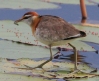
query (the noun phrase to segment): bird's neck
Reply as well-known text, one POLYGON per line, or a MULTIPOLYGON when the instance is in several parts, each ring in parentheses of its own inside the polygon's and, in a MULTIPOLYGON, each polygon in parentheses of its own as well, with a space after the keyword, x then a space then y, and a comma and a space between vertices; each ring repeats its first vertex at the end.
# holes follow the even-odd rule
POLYGON ((41 18, 39 16, 35 16, 34 15, 33 20, 31 24, 32 33, 34 36, 34 34, 39 23, 41 18))

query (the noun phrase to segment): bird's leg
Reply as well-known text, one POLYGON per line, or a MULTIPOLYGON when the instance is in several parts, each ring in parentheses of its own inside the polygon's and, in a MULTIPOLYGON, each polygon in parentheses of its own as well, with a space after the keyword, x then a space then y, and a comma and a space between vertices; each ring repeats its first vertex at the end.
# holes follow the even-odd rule
POLYGON ((20 68, 18 69, 22 69, 31 70, 37 68, 42 68, 44 70, 42 67, 47 63, 51 61, 53 58, 52 52, 51 45, 49 45, 50 53, 50 59, 41 64, 36 67, 32 68, 34 67, 30 67, 26 65, 23 65, 27 67, 28 68, 20 68))
POLYGON ((50 62, 53 58, 52 52, 51 45, 49 45, 50 53, 50 59, 41 64, 36 67, 37 68, 42 68, 46 63, 50 62))
MULTIPOLYGON (((86 73, 82 71, 77 68, 77 51, 76 46, 75 48, 72 44, 68 43, 72 48, 73 48, 75 57, 73 58, 75 58, 74 71, 69 74, 73 74, 79 72, 91 75, 97 75, 95 76, 99 75, 99 74, 93 74, 92 71, 90 73, 86 73)), ((93 70, 93 71, 97 71, 95 70, 97 69, 93 70)))
POLYGON ((74 56, 75 60, 74 69, 76 72, 77 68, 77 53, 76 46, 75 48, 72 44, 68 43, 73 49, 74 50, 74 54, 75 58, 74 56))
MULTIPOLYGON (((77 51, 76 46, 75 48, 72 44, 68 43, 73 49, 74 50, 74 54, 75 58, 74 56, 75 60, 74 67, 74 71, 69 74, 71 74, 78 73, 76 72, 81 72, 83 71, 80 71, 77 67, 77 51)), ((83 73, 84 73, 85 72, 83 72, 83 73)))

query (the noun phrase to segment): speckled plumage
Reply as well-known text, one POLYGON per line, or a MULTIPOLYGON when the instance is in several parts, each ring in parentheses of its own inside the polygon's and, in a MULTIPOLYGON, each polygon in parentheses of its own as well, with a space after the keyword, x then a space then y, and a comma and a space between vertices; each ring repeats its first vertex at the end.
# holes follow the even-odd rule
POLYGON ((71 38, 76 37, 74 38, 81 37, 82 37, 81 32, 73 27, 73 26, 61 18, 56 16, 47 15, 44 15, 39 17, 40 19, 40 20, 36 28, 35 35, 35 37, 39 40, 44 43, 45 40, 46 44, 48 41, 49 44, 55 42, 63 41, 65 39, 71 38))

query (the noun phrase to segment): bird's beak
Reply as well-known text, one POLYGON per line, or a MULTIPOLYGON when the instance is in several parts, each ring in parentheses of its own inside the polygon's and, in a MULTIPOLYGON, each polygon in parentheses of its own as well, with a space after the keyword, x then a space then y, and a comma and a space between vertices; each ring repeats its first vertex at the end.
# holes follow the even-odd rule
POLYGON ((23 16, 22 18, 15 21, 14 22, 15 25, 19 25, 18 22, 22 22, 20 21, 24 20, 23 16))

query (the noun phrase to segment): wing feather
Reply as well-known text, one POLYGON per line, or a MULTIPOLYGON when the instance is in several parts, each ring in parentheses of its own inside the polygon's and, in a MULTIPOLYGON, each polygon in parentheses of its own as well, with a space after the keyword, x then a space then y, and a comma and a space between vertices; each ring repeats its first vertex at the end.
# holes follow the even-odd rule
POLYGON ((78 35, 79 37, 81 33, 80 32, 77 28, 76 30, 75 27, 74 27, 70 24, 61 18, 56 16, 47 15, 41 16, 41 20, 39 24, 38 25, 36 30, 40 32, 36 34, 39 34, 40 36, 41 37, 48 40, 53 41, 57 41, 64 40, 64 39, 76 37, 77 39, 78 35))

